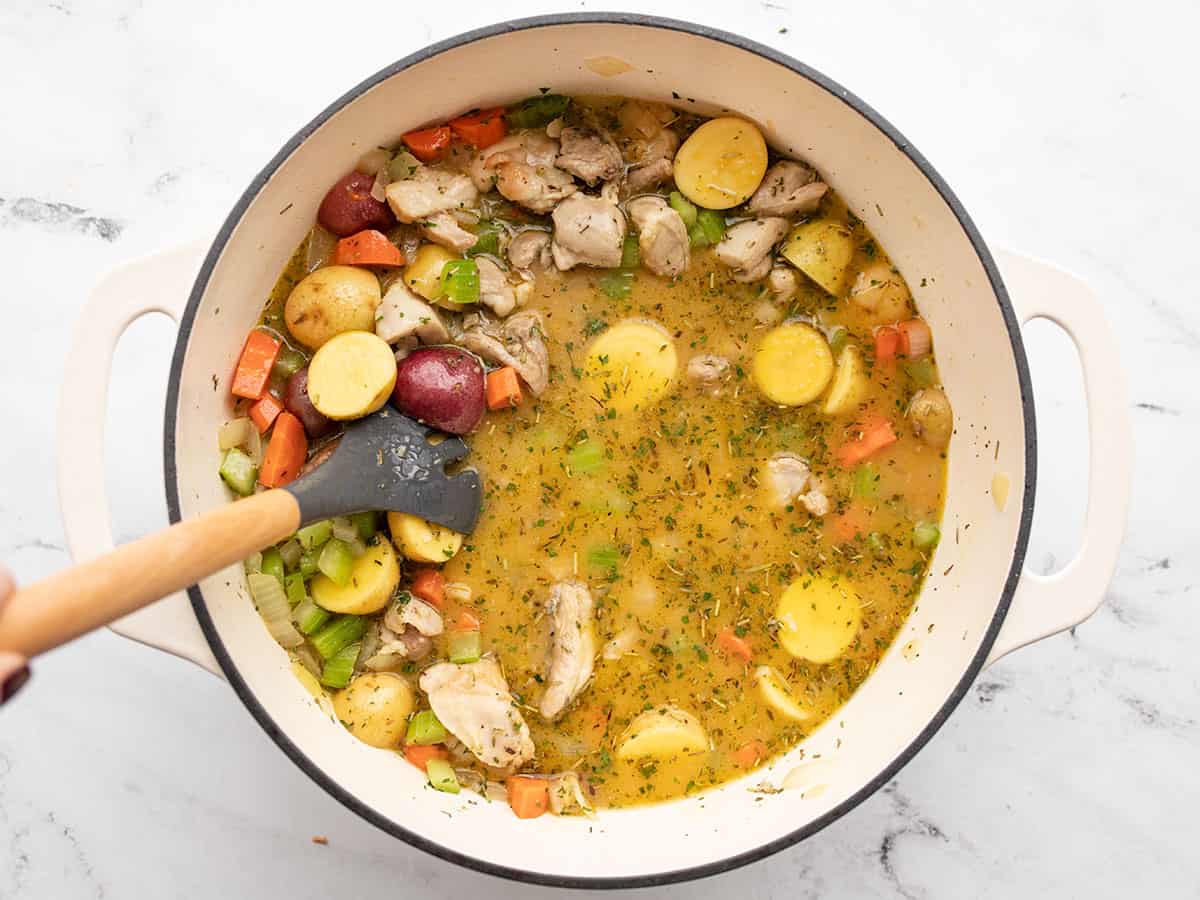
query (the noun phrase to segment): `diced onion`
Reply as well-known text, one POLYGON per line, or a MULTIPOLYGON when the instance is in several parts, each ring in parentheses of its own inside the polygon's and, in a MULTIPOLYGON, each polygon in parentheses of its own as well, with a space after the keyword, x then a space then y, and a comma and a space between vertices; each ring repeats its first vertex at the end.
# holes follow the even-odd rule
POLYGON ((384 166, 375 173, 375 180, 371 189, 371 194, 372 198, 380 202, 386 202, 386 189, 391 182, 391 179, 388 168, 384 166))
POLYGON ((358 533, 356 528, 352 522, 347 518, 339 516, 331 519, 332 533, 335 538, 350 543, 358 540, 358 533))
POLYGON ((291 610, 281 584, 274 576, 257 573, 250 573, 247 579, 254 602, 269 631, 281 646, 289 649, 297 647, 304 643, 304 637, 294 626, 291 620, 291 610))
POLYGON ((262 572, 261 571, 263 556, 261 552, 256 552, 247 557, 244 563, 244 567, 247 574, 262 572))
POLYGON ((906 356, 911 359, 917 359, 929 353, 932 348, 932 339, 930 327, 922 319, 913 319, 898 325, 902 335, 903 349, 906 356))
POLYGON ((278 550, 287 569, 295 569, 299 562, 304 550, 296 539, 292 539, 279 546, 278 550))
POLYGON ((315 225, 310 231, 306 248, 306 260, 305 267, 306 273, 310 273, 329 264, 332 258, 336 247, 337 237, 319 225, 315 225))
POLYGON ((356 165, 356 170, 366 175, 375 175, 381 170, 386 168, 392 157, 392 152, 383 148, 376 147, 363 154, 356 165))
POLYGON ((630 653, 637 644, 639 637, 638 629, 630 627, 623 630, 606 643, 603 649, 602 656, 605 660, 614 661, 630 653))
POLYGON ((244 447, 249 438, 250 433, 257 431, 248 416, 231 420, 223 424, 218 431, 218 446, 221 451, 226 451, 230 449, 244 447))

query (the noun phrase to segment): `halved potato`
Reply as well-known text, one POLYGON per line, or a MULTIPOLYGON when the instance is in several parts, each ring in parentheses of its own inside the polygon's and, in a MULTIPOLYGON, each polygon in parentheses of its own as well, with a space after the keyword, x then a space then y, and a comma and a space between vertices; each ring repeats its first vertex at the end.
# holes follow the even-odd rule
POLYGON ((419 562, 444 563, 458 552, 462 545, 463 535, 410 514, 397 512, 388 512, 387 519, 392 538, 396 546, 406 558, 419 562))
POLYGON ((790 322, 777 327, 768 332, 755 352, 752 364, 752 376, 759 389, 774 403, 789 406, 802 405, 816 399, 825 389, 833 375, 833 358, 825 337, 813 327, 804 323, 790 322))
POLYGON ((668 758, 679 755, 699 753, 707 750, 709 746, 707 735, 699 720, 691 714, 677 707, 668 705, 645 711, 637 716, 630 724, 622 736, 617 748, 617 756, 622 759, 634 759, 642 757, 668 758))
POLYGON ((702 207, 718 210, 731 208, 747 200, 758 187, 766 171, 768 159, 766 143, 760 131, 752 122, 736 117, 719 117, 704 123, 691 134, 677 152, 674 163, 674 179, 679 189, 688 199, 702 207))
POLYGON ((374 329, 376 310, 382 300, 379 281, 373 273, 363 268, 333 265, 318 269, 307 276, 293 288, 285 304, 284 317, 288 329, 295 338, 311 349, 318 349, 335 336, 348 331, 369 331, 374 329))
POLYGON ((881 324, 891 323, 908 318, 912 308, 912 298, 908 286, 900 274, 887 262, 876 262, 862 270, 856 278, 849 292, 849 301, 871 317, 874 322, 881 324))
POLYGON ((354 736, 372 746, 384 749, 396 749, 406 731, 408 718, 415 704, 414 689, 407 679, 396 673, 379 672, 359 674, 344 688, 333 695, 333 706, 336 716, 354 736))
POLYGON ((753 679, 763 699, 774 711, 788 719, 795 721, 805 721, 812 715, 796 701, 783 677, 772 667, 764 665, 756 668, 753 674, 753 679))
POLYGON ((413 259, 406 267, 403 274, 403 280, 413 291, 430 301, 436 301, 444 295, 441 280, 442 269, 446 262, 460 258, 439 244, 423 244, 418 249, 413 259))
POLYGON ((781 255, 831 295, 840 296, 845 286, 847 270, 854 253, 854 241, 851 231, 843 224, 829 220, 817 219, 802 224, 793 229, 781 248, 781 255))
POLYGON ((678 361, 672 338, 660 326, 646 321, 626 320, 615 325, 597 337, 588 348, 585 363, 585 378, 589 393, 620 413, 649 406, 665 395, 676 373, 678 361))
POLYGON ((841 656, 853 641, 860 627, 862 616, 860 598, 845 583, 821 576, 807 576, 793 582, 784 592, 779 601, 775 616, 780 624, 778 639, 785 650, 793 656, 818 663, 827 663, 841 656))
POLYGON ((836 371, 822 408, 826 415, 841 415, 854 412, 863 400, 869 385, 867 373, 860 349, 855 344, 847 344, 838 356, 836 371))
POLYGON ((340 585, 323 574, 316 575, 309 586, 313 602, 327 610, 337 613, 364 615, 374 613, 386 606, 400 580, 400 568, 395 552, 388 542, 381 540, 367 548, 366 552, 354 562, 350 580, 346 585, 340 585))
POLYGON ((395 387, 397 368, 394 353, 385 341, 370 331, 352 331, 338 335, 327 342, 315 353, 309 365, 307 386, 309 398, 316 409, 331 420, 346 420, 363 417, 382 407, 395 387))

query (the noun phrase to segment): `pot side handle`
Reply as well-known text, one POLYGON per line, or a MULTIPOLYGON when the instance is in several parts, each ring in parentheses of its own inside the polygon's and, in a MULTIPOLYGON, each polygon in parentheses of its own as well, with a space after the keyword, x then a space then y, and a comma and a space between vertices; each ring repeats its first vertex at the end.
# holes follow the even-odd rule
MULTIPOLYGON (((178 323, 207 248, 202 242, 150 256, 113 270, 95 287, 75 323, 58 408, 57 437, 57 475, 60 505, 68 547, 75 562, 81 563, 112 551, 114 544, 105 478, 104 431, 113 354, 123 333, 135 320, 148 313, 161 311, 178 323)), ((120 635, 179 656, 219 676, 221 671, 202 633, 185 592, 178 592, 109 626, 120 635)))
POLYGON ((1118 560, 1125 528, 1132 481, 1133 445, 1125 376, 1121 368, 1116 336, 1092 290, 1082 281, 1062 270, 1024 256, 1002 252, 996 258, 1021 325, 1040 317, 1057 323, 1073 340, 1081 362, 1088 414, 1089 467, 1087 511, 1080 551, 1064 568, 1048 576, 1023 570, 1008 613, 987 660, 988 665, 1016 649, 1079 624, 1098 610, 1118 560))

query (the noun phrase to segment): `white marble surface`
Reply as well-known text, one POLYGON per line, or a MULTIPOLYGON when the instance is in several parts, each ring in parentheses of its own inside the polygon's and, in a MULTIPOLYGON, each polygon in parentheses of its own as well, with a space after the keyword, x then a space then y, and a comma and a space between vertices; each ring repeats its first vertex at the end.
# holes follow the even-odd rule
MULTIPOLYGON (((690 18, 763 40, 821 69, 876 105, 942 170, 990 241, 1058 262, 1089 279, 1121 336, 1137 438, 1137 469, 1128 540, 1106 604, 1088 624, 1010 657, 986 672, 947 726, 892 785, 815 838, 768 861, 701 883, 646 894, 684 897, 1179 897, 1200 895, 1195 819, 1200 805, 1200 660, 1195 589, 1199 580, 1196 468, 1200 428, 1200 293, 1192 266, 1200 240, 1195 43, 1200 11, 1194 4, 1012 0, 1004 4, 857 2, 851 5, 780 0, 745 5, 643 1, 609 6, 690 18)), ((0 556, 26 581, 65 565, 51 450, 65 328, 101 271, 128 258, 211 232, 250 178, 285 138, 347 86, 423 44, 493 20, 500 10, 362 0, 353 4, 355 25, 332 27, 335 4, 143 0, 7 0, 0 9, 0 259, 5 320, 0 385, 10 416, 0 448, 0 556)), ((0 713, 0 898, 280 896, 519 897, 549 895, 447 866, 377 832, 327 797, 280 755, 222 682, 190 666, 104 633, 40 660, 25 693, 0 713)), ((110 411, 109 480, 119 537, 126 539, 165 522, 160 470, 161 410, 172 325, 149 318, 131 328, 117 359, 110 411)), ((1082 518, 1080 384, 1067 344, 1052 328, 1029 330, 1044 448, 1032 566, 1044 572, 1071 556, 1082 518)), ((552 3, 518 2, 502 7, 512 17, 555 10, 552 3)))

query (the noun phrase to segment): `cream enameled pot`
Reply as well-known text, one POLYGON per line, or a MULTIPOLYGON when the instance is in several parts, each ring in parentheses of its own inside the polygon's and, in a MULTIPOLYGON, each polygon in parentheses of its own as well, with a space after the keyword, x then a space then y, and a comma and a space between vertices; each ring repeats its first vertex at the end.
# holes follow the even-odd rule
POLYGON ((363 745, 318 709, 261 623, 235 567, 118 624, 118 632, 182 656, 224 676, 281 750, 328 792, 382 829, 443 858, 512 878, 559 885, 625 887, 669 882, 725 870, 776 851, 817 831, 884 784, 937 731, 985 665, 1021 645, 1072 626, 1095 611, 1116 562, 1128 501, 1131 439, 1115 342, 1086 286, 1056 270, 1020 257, 993 258, 955 197, 928 163, 877 113, 820 74, 764 46, 697 26, 639 16, 588 14, 531 19, 473 32, 427 48, 376 75, 338 100, 289 142, 250 185, 209 249, 186 248, 127 266, 101 284, 77 324, 59 421, 59 480, 68 540, 76 560, 88 559, 112 547, 102 460, 104 411, 112 351, 125 326, 147 311, 164 310, 181 326, 170 374, 164 443, 168 504, 173 521, 229 502, 217 471, 216 431, 230 415, 227 382, 241 344, 277 274, 310 226, 324 190, 370 147, 394 142, 403 131, 460 110, 503 103, 549 85, 561 93, 618 94, 680 103, 702 112, 732 109, 761 123, 772 145, 812 162, 882 242, 905 276, 937 338, 939 365, 956 414, 942 542, 914 613, 878 669, 835 717, 770 768, 691 799, 580 818, 516 819, 505 805, 429 791, 418 771, 397 755, 363 745), (1055 576, 1037 577, 1021 569, 1031 522, 1037 452, 1032 395, 1019 327, 1034 316, 1054 319, 1075 339, 1087 385, 1091 454, 1087 529, 1079 556, 1055 576))

